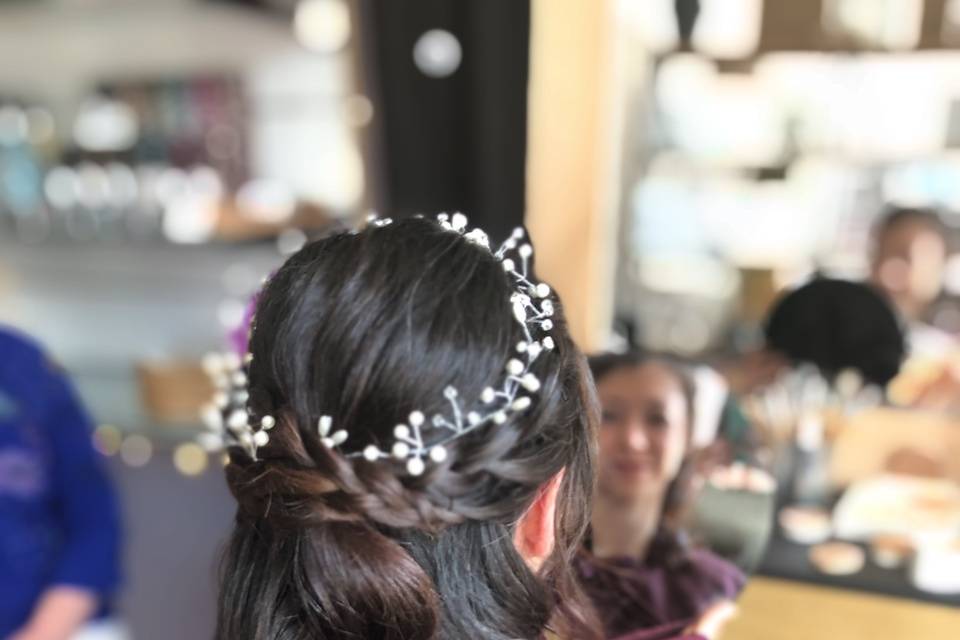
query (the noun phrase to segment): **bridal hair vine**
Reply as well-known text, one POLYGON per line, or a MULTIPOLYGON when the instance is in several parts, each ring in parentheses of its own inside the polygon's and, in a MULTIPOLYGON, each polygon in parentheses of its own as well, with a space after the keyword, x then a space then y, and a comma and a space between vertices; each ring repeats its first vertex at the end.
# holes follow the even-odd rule
MULTIPOLYGON (((467 230, 467 216, 439 214, 436 221, 444 230, 462 235, 466 240, 490 252, 509 277, 512 290, 509 301, 512 316, 522 329, 522 337, 507 362, 500 382, 482 390, 477 408, 468 407, 456 387, 447 385, 442 392, 450 408, 429 417, 419 410, 410 412, 405 421, 395 426, 392 432, 393 440, 385 450, 372 443, 355 452, 344 454, 348 458, 362 458, 371 462, 391 460, 404 464, 405 471, 412 476, 423 475, 428 461, 441 464, 446 459, 450 442, 485 425, 506 423, 512 415, 521 413, 530 408, 542 383, 531 369, 541 354, 556 347, 550 332, 553 327, 554 304, 550 299, 551 289, 547 284, 534 282, 529 274, 533 251, 520 227, 495 251, 491 249, 487 234, 478 228, 467 230)), ((204 418, 213 431, 205 439, 211 448, 228 444, 241 447, 255 460, 258 448, 268 445, 270 431, 277 422, 271 415, 254 417, 247 408, 246 369, 253 357, 249 354, 242 360, 236 355, 212 355, 205 359, 205 367, 217 386, 214 402, 204 411, 204 418)), ((334 428, 332 417, 323 415, 317 421, 317 435, 328 449, 335 450, 349 439, 348 431, 334 428)), ((391 225, 392 219, 368 219, 369 227, 380 228, 391 225)))
POLYGON ((269 443, 269 432, 276 424, 276 419, 267 414, 255 422, 248 408, 249 393, 248 388, 247 369, 252 360, 252 354, 247 354, 242 360, 235 352, 207 354, 203 360, 203 368, 212 381, 216 389, 211 401, 202 411, 201 416, 209 431, 200 435, 200 443, 209 450, 217 450, 229 446, 240 446, 251 458, 256 459, 257 449, 269 443), (254 422, 258 423, 259 429, 254 429, 254 422))

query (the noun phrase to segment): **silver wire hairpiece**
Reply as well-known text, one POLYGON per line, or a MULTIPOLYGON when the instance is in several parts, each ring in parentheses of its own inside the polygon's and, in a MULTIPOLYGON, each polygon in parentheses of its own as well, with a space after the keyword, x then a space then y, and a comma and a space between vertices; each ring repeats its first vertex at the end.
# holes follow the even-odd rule
MULTIPOLYGON (((450 408, 429 418, 420 410, 411 411, 405 422, 394 426, 392 444, 385 450, 373 444, 345 456, 351 458, 361 457, 368 461, 392 460, 404 463, 407 473, 413 476, 423 475, 428 460, 441 464, 446 459, 450 442, 487 424, 505 424, 513 414, 522 413, 532 406, 532 395, 539 391, 541 383, 531 368, 543 352, 553 350, 556 345, 549 333, 553 327, 554 306, 550 299, 551 289, 547 284, 534 282, 529 275, 533 249, 525 240, 525 232, 519 227, 495 252, 491 249, 487 233, 477 228, 467 231, 467 217, 456 212, 451 216, 442 213, 436 218, 442 229, 462 235, 468 241, 491 252, 509 276, 514 289, 510 296, 511 314, 522 328, 523 337, 515 346, 515 352, 506 365, 502 382, 482 390, 479 409, 467 411, 458 390, 452 385, 442 390, 450 408)), ((204 412, 204 419, 213 431, 206 439, 208 448, 218 448, 228 441, 242 447, 256 460, 257 449, 268 444, 270 431, 277 421, 268 415, 253 419, 246 405, 249 397, 244 368, 253 358, 249 353, 242 363, 239 357, 211 355, 205 360, 205 366, 218 388, 214 401, 204 412)), ((317 431, 322 443, 332 451, 348 440, 348 431, 334 429, 331 416, 323 415, 318 420, 317 431)), ((393 220, 375 218, 367 222, 374 227, 387 227, 393 220)))
POLYGON ((255 420, 248 407, 249 398, 247 368, 252 361, 252 354, 248 354, 242 359, 235 352, 207 354, 203 360, 203 368, 214 384, 216 390, 210 403, 204 407, 201 416, 209 431, 200 435, 200 443, 208 450, 219 450, 229 446, 238 446, 246 451, 251 458, 257 459, 257 449, 269 443, 269 432, 276 424, 275 417, 268 415, 262 416, 259 420, 255 420))

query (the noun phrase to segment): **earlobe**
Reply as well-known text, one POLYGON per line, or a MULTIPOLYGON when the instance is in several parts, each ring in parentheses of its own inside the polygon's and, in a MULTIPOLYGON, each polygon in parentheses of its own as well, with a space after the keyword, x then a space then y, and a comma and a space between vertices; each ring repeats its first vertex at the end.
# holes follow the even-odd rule
POLYGON ((514 539, 515 546, 533 570, 537 571, 553 550, 555 539, 556 504, 564 473, 562 470, 541 487, 537 497, 528 510, 517 524, 514 539))

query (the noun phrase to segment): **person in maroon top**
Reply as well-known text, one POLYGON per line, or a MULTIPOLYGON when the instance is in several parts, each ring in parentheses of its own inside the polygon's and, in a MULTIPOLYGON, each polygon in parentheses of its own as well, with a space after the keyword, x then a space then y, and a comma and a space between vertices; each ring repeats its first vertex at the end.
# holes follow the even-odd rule
POLYGON ((744 586, 745 576, 736 566, 705 549, 692 547, 680 525, 681 513, 687 502, 694 456, 690 449, 693 399, 692 385, 678 365, 637 352, 596 356, 590 362, 602 408, 602 421, 599 434, 598 483, 590 536, 576 564, 582 586, 593 601, 609 639, 629 634, 632 640, 651 640, 676 637, 710 609, 731 602, 744 586))

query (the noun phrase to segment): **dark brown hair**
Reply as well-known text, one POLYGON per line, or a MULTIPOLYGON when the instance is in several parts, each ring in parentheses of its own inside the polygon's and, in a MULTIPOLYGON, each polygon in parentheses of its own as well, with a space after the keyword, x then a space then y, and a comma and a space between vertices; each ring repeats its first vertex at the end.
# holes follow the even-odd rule
POLYGON ((927 207, 916 207, 890 206, 880 214, 874 223, 872 233, 875 244, 882 242, 886 235, 900 225, 907 223, 914 223, 925 227, 937 235, 946 247, 947 243, 947 229, 940 214, 936 209, 927 207))
POLYGON ((430 462, 422 477, 405 475, 401 464, 346 456, 372 444, 387 448, 395 425, 416 408, 430 415, 448 406, 441 390, 453 384, 463 399, 478 399, 483 388, 496 383, 523 333, 510 310, 511 285, 499 262, 488 252, 425 219, 413 218, 311 243, 289 259, 268 283, 258 302, 250 343, 249 408, 256 415, 273 414, 279 421, 255 461, 233 449, 226 479, 239 504, 235 526, 223 560, 217 634, 219 640, 383 639, 388 640, 539 639, 547 629, 577 640, 597 637, 568 566, 588 523, 593 477, 595 402, 586 364, 569 337, 558 300, 552 333, 556 348, 533 365, 542 386, 531 409, 499 425, 484 426, 451 442, 444 463, 430 462), (562 470, 554 552, 535 575, 513 545, 514 527, 537 497, 543 485, 562 470), (335 453, 323 447, 316 430, 319 416, 328 414, 350 437, 335 453))

